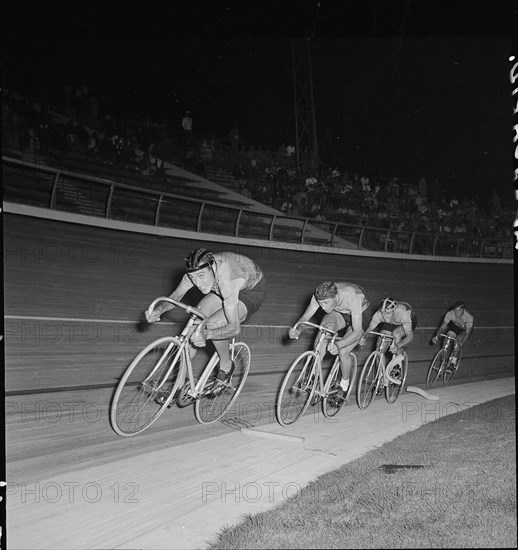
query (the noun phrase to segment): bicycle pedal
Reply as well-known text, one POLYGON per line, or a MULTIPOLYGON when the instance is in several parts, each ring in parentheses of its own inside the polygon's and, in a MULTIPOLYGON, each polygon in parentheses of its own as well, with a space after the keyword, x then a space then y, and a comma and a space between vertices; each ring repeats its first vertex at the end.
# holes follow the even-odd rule
MULTIPOLYGON (((195 399, 189 392, 191 386, 189 381, 185 383, 185 384, 179 393, 176 401, 178 406, 181 408, 185 407, 193 403, 195 399)), ((195 385, 197 381, 195 378, 195 385)))
MULTIPOLYGON (((169 397, 169 395, 161 394, 162 395, 158 395, 155 399, 155 402, 162 407, 169 397)), ((176 399, 174 396, 173 398, 167 406, 168 409, 172 407, 174 404, 176 399)))

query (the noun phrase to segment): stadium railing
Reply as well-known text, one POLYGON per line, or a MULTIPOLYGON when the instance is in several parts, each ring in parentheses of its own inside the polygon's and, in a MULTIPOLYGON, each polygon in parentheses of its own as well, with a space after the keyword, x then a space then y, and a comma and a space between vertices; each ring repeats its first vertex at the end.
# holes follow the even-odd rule
POLYGON ((105 179, 53 168, 3 156, 3 197, 4 201, 117 220, 192 231, 281 242, 427 256, 494 258, 509 259, 513 257, 513 243, 497 237, 475 238, 446 234, 430 234, 326 221, 253 211, 212 201, 186 197, 164 192, 146 189, 105 179))

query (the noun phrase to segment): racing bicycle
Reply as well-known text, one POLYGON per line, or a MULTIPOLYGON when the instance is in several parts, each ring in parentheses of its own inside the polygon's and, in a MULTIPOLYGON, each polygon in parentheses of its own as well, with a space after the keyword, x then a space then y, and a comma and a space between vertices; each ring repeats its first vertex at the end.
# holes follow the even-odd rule
POLYGON ((438 350, 433 359, 428 370, 426 381, 427 387, 433 386, 440 378, 442 376, 444 382, 447 383, 452 380, 460 364, 462 353, 462 349, 460 346, 456 362, 453 361, 452 354, 455 344, 456 338, 444 334, 440 334, 443 339, 442 347, 438 350))
POLYGON ((406 379, 408 367, 408 358, 405 351, 402 352, 403 358, 401 363, 394 364, 388 373, 388 366, 390 362, 386 364, 386 359, 385 354, 391 343, 394 339, 393 335, 372 331, 366 333, 379 336, 378 347, 368 357, 362 369, 357 389, 357 397, 358 405, 361 409, 365 409, 369 406, 376 395, 380 395, 385 389, 385 396, 388 403, 393 403, 397 400, 403 389, 406 379))
POLYGON ((338 398, 337 394, 341 378, 341 373, 339 356, 337 355, 324 383, 324 377, 322 369, 322 361, 323 357, 319 349, 324 339, 330 339, 330 344, 334 343, 337 333, 327 327, 307 321, 303 321, 294 325, 295 330, 302 324, 318 329, 318 333, 313 350, 305 351, 293 362, 284 379, 278 394, 276 409, 277 419, 281 425, 286 426, 293 424, 304 414, 310 404, 315 405, 322 399, 323 414, 327 417, 334 417, 341 409, 351 393, 356 376, 357 366, 356 355, 349 353, 352 361, 349 387, 343 398, 338 398))
POLYGON ((236 367, 231 377, 225 381, 217 380, 219 357, 215 351, 198 379, 194 377, 189 350, 189 335, 198 323, 197 331, 202 327, 201 322, 208 317, 199 309, 168 297, 159 297, 153 301, 149 307, 150 314, 159 302, 168 302, 185 310, 190 316, 180 335, 162 337, 146 346, 133 360, 126 370, 117 387, 111 404, 110 415, 112 426, 116 433, 122 436, 133 436, 149 428, 175 400, 180 407, 194 402, 195 416, 200 423, 208 424, 219 420, 232 406, 242 389, 249 371, 251 356, 248 344, 230 340, 230 356, 236 367))

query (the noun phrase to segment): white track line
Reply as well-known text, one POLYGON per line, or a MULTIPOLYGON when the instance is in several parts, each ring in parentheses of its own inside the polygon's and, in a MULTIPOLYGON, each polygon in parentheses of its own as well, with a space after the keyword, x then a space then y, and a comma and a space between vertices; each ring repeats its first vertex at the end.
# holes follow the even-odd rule
MULTIPOLYGON (((61 321, 93 323, 95 322, 100 323, 122 323, 133 324, 138 323, 138 321, 132 320, 108 319, 98 319, 72 318, 54 317, 32 316, 10 315, 5 315, 4 318, 9 319, 44 321, 61 321)), ((254 324, 250 325, 242 325, 247 326, 263 328, 289 328, 293 325, 269 325, 254 324)), ((514 326, 481 326, 477 325, 476 329, 482 329, 486 330, 491 329, 514 329, 514 326)), ((160 325, 169 325, 178 324, 181 322, 164 321, 160 321, 160 325)), ((416 329, 417 331, 425 329, 427 330, 434 327, 418 327, 416 329)))

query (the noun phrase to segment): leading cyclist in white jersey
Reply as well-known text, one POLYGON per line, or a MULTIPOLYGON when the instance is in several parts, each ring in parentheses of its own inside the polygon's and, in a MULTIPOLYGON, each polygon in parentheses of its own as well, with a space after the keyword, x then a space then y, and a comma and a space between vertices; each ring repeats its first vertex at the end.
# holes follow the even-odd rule
MULTIPOLYGON (((177 288, 171 293, 170 298, 180 301, 187 292, 195 286, 205 295, 197 306, 207 317, 191 335, 191 341, 194 346, 204 346, 207 339, 212 341, 220 358, 218 378, 222 380, 228 380, 234 371, 229 352, 229 340, 240 333, 241 324, 251 315, 259 309, 265 299, 265 277, 258 265, 251 258, 232 252, 212 253, 204 248, 200 248, 191 252, 185 260, 185 273, 177 288)), ((147 322, 157 322, 163 313, 175 307, 171 304, 164 303, 156 307, 151 314, 146 313, 147 322)), ((191 346, 190 355, 194 357, 195 351, 191 346)))

